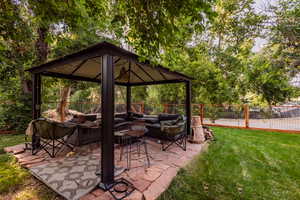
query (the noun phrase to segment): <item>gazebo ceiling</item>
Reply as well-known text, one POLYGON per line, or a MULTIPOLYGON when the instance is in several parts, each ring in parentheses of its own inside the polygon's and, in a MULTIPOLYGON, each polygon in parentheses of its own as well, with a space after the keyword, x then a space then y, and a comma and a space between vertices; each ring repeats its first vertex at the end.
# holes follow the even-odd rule
POLYGON ((139 57, 135 54, 107 42, 102 42, 88 48, 41 65, 27 70, 33 73, 40 73, 41 75, 48 76, 78 80, 97 82, 101 82, 101 77, 102 55, 107 54, 113 56, 114 75, 116 84, 125 85, 143 85, 165 83, 174 83, 193 79, 180 73, 172 71, 159 65, 153 65, 147 60, 143 62, 139 62, 139 57))

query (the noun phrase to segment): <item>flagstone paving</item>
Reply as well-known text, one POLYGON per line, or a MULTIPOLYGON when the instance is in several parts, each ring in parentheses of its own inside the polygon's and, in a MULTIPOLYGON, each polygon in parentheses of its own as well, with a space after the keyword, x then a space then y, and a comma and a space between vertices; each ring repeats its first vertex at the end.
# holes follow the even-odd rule
MULTIPOLYGON (((115 178, 124 178, 133 184, 136 189, 132 194, 125 198, 127 200, 140 200, 144 199, 149 200, 153 200, 160 196, 160 194, 166 190, 174 177, 175 177, 180 168, 184 167, 196 156, 204 149, 207 147, 208 143, 198 144, 187 143, 187 150, 184 151, 175 145, 166 151, 161 151, 161 145, 152 139, 147 139, 149 156, 151 164, 149 168, 147 165, 145 156, 141 153, 140 157, 136 154, 132 156, 131 168, 115 178)), ((30 151, 24 151, 24 144, 14 146, 5 148, 6 152, 13 154, 21 165, 26 168, 30 168, 44 164, 50 161, 64 159, 71 156, 78 155, 87 155, 91 154, 95 155, 100 159, 100 145, 96 143, 92 144, 74 148, 74 153, 69 153, 67 148, 63 151, 55 158, 51 158, 43 151, 38 152, 37 155, 31 155, 30 151)), ((108 200, 113 199, 112 195, 107 191, 104 191, 98 188, 81 198, 81 200, 108 200)), ((125 156, 120 162, 120 148, 116 145, 115 152, 115 165, 119 167, 126 167, 126 160, 125 156)))

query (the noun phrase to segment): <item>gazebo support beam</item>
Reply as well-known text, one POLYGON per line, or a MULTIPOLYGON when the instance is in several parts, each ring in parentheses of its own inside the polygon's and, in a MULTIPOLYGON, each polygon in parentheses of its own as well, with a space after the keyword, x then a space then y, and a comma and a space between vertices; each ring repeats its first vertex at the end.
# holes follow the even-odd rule
POLYGON ((32 115, 33 119, 35 119, 39 118, 41 113, 40 109, 41 105, 41 78, 40 74, 33 74, 32 77, 32 103, 32 115))
POLYGON ((191 81, 186 81, 185 84, 186 96, 186 100, 185 104, 186 108, 185 111, 186 109, 187 125, 187 135, 190 135, 191 131, 191 81))
POLYGON ((126 111, 128 114, 131 110, 131 86, 126 86, 126 111))
POLYGON ((109 55, 103 55, 102 60, 102 71, 101 75, 102 77, 102 81, 101 88, 102 86, 101 111, 102 122, 101 129, 101 164, 100 162, 101 168, 101 180, 100 187, 105 190, 109 189, 114 182, 114 74, 113 61, 113 57, 109 55))
POLYGON ((143 82, 135 83, 130 83, 131 86, 141 86, 150 85, 165 84, 180 83, 186 82, 186 80, 164 80, 162 81, 143 82))
MULTIPOLYGON (((37 119, 40 117, 41 113, 41 76, 39 73, 35 73, 33 74, 32 75, 32 116, 33 120, 37 119)), ((33 148, 37 148, 40 146, 40 142, 39 137, 38 139, 34 133, 32 136, 32 146, 33 148)))

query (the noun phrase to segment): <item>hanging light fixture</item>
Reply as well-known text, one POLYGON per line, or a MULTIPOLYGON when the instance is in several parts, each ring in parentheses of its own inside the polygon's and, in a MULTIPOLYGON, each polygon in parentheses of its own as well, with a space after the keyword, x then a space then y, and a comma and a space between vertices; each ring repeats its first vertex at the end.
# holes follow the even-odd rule
POLYGON ((116 79, 117 80, 123 82, 129 81, 129 73, 131 73, 124 68, 126 67, 122 67, 119 74, 116 79))

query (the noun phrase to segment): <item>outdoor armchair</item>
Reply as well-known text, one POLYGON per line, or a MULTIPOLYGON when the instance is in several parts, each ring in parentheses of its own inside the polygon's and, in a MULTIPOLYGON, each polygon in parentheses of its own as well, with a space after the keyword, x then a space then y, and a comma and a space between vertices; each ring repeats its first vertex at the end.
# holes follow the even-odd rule
POLYGON ((162 146, 162 150, 165 151, 171 146, 174 144, 178 146, 185 151, 186 151, 186 143, 187 139, 186 126, 186 121, 182 119, 181 115, 178 119, 174 120, 166 121, 162 121, 160 122, 161 126, 161 132, 163 136, 164 140, 161 141, 162 146))
POLYGON ((62 123, 42 118, 40 118, 36 120, 31 121, 33 133, 32 134, 32 154, 35 155, 38 151, 43 150, 47 152, 50 156, 51 157, 55 157, 58 152, 65 146, 73 150, 73 146, 68 143, 68 138, 73 134, 76 129, 77 125, 73 123, 62 123))
POLYGON ((174 144, 178 145, 180 147, 184 150, 186 150, 187 131, 186 124, 186 118, 178 114, 160 114, 158 117, 158 121, 153 123, 148 123, 146 127, 149 131, 147 132, 147 136, 154 138, 159 139, 162 145, 162 150, 164 151, 174 144))

